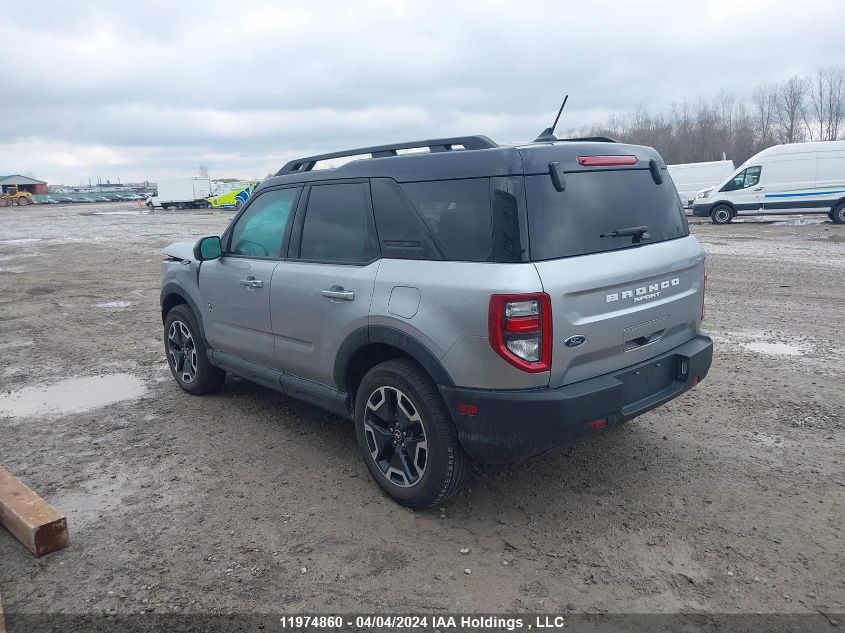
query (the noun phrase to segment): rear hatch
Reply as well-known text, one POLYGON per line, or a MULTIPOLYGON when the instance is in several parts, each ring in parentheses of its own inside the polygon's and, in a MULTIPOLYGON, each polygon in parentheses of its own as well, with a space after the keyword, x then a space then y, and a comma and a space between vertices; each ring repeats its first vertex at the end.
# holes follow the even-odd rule
POLYGON ((545 291, 552 298, 553 346, 550 386, 555 387, 598 376, 648 360, 693 338, 699 332, 703 297, 704 253, 688 228, 678 195, 660 156, 649 148, 607 143, 562 143, 523 150, 531 260, 535 263, 545 291))

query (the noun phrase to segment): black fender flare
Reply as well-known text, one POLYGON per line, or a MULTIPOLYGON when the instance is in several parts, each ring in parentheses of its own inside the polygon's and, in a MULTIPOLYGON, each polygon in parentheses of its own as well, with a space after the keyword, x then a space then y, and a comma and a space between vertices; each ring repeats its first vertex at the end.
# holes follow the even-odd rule
POLYGON ((418 340, 408 333, 389 326, 378 325, 359 328, 348 335, 341 345, 336 355, 334 370, 334 376, 335 384, 341 389, 345 389, 347 385, 347 377, 350 361, 358 351, 370 344, 383 344, 396 348, 409 356, 419 364, 429 375, 437 385, 454 386, 454 382, 436 356, 418 340))
POLYGON ((203 314, 188 292, 183 289, 181 285, 172 281, 164 284, 161 289, 160 294, 160 300, 162 323, 166 320, 166 315, 164 311, 165 300, 172 295, 177 295, 188 305, 193 312, 197 320, 200 327, 200 335, 207 350, 212 350, 206 338, 203 314))

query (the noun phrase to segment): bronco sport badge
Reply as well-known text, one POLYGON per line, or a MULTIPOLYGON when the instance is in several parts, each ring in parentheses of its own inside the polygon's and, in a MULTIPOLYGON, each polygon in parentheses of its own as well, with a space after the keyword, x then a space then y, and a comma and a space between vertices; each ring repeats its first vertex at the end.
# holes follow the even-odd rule
POLYGON ((612 293, 606 295, 606 302, 609 303, 623 299, 632 298, 634 303, 659 297, 662 291, 671 287, 680 286, 680 279, 678 277, 628 290, 625 290, 620 293, 612 293))

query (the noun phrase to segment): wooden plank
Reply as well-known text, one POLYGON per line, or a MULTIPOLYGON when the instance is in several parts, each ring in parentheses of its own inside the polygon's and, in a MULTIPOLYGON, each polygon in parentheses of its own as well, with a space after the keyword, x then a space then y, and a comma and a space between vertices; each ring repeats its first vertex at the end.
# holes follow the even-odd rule
POLYGON ((35 555, 40 556, 68 546, 69 542, 66 518, 24 484, 0 466, 0 523, 35 555))

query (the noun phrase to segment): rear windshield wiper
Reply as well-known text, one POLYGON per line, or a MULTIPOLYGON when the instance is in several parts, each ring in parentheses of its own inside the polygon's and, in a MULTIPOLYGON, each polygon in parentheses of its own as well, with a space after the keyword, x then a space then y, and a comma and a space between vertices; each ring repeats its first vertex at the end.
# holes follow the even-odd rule
POLYGON ((638 243, 643 239, 649 239, 650 235, 648 234, 649 228, 648 226, 638 226, 634 227, 631 227, 619 229, 600 235, 600 237, 632 237, 632 243, 638 243))

